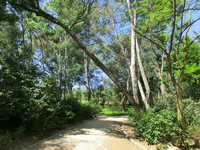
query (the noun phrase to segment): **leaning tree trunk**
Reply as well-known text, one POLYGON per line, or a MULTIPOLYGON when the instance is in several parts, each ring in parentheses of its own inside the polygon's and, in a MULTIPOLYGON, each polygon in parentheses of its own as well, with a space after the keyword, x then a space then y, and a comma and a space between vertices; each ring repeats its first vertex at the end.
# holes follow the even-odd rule
POLYGON ((88 50, 88 49, 83 43, 69 27, 58 20, 51 15, 47 13, 40 9, 35 10, 33 9, 25 8, 29 11, 34 13, 38 16, 42 17, 59 26, 64 29, 79 46, 85 53, 88 57, 92 59, 95 64, 104 71, 104 72, 118 87, 124 94, 126 96, 130 103, 139 115, 143 112, 139 105, 137 104, 131 95, 122 84, 122 83, 118 81, 118 79, 113 75, 109 69, 105 67, 105 66, 95 55, 88 50))

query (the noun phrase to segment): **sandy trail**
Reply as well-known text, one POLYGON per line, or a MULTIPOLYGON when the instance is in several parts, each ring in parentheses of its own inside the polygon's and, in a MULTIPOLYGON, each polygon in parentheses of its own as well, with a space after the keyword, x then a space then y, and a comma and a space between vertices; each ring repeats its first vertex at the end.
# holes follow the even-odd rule
POLYGON ((23 149, 24 150, 28 149, 29 150, 141 150, 141 148, 137 146, 132 142, 125 138, 125 137, 120 131, 121 124, 126 120, 128 119, 127 116, 110 116, 100 115, 97 119, 89 120, 86 121, 80 124, 74 126, 69 129, 64 130, 57 134, 35 144, 29 146, 23 149))

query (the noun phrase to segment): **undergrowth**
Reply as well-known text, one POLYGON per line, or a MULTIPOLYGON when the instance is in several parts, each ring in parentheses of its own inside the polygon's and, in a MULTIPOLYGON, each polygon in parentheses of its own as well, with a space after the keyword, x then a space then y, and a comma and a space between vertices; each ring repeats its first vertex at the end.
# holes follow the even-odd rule
POLYGON ((104 108, 103 108, 101 112, 100 113, 100 114, 109 115, 127 115, 127 112, 125 112, 121 109, 116 109, 115 107, 109 106, 111 107, 108 106, 104 108))

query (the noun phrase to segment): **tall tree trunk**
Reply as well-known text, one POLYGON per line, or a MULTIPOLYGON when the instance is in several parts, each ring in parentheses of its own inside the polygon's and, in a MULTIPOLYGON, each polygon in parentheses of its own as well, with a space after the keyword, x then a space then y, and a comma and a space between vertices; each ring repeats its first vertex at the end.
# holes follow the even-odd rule
POLYGON ((25 30, 23 22, 23 18, 21 24, 22 31, 22 35, 23 33, 22 38, 22 46, 23 44, 22 48, 23 46, 22 50, 22 54, 23 60, 22 59, 24 67, 25 65, 25 50, 26 52, 25 47, 25 30))
POLYGON ((184 132, 185 128, 183 114, 182 98, 182 91, 183 93, 181 86, 178 84, 176 84, 176 88, 175 86, 176 90, 177 96, 176 104, 177 102, 177 109, 178 121, 180 124, 180 126, 183 130, 184 132))
POLYGON ((144 84, 146 92, 146 94, 145 94, 142 86, 139 80, 138 81, 138 85, 140 92, 140 93, 142 97, 142 99, 144 103, 146 108, 150 108, 148 101, 149 100, 150 92, 150 87, 145 73, 144 70, 140 55, 140 52, 137 39, 136 37, 136 45, 137 57, 140 70, 141 74, 144 84))
POLYGON ((57 69, 58 82, 59 92, 58 95, 60 96, 58 96, 60 100, 62 97, 62 83, 61 85, 62 79, 62 72, 61 59, 61 54, 60 49, 58 53, 59 53, 58 56, 60 56, 56 59, 58 59, 58 71, 57 69))
POLYGON ((135 100, 139 105, 139 99, 137 95, 138 95, 138 86, 140 91, 141 96, 146 108, 149 108, 149 104, 148 101, 150 93, 150 89, 149 84, 146 77, 143 67, 142 62, 140 56, 140 52, 136 35, 135 31, 136 23, 136 8, 132 7, 130 0, 127 0, 127 5, 129 10, 129 14, 131 21, 131 64, 130 68, 131 72, 132 84, 134 95, 135 100), (136 72, 136 58, 138 62, 142 77, 145 86, 146 92, 146 96, 142 87, 140 82, 138 79, 136 72), (138 85, 139 84, 141 85, 138 85))
POLYGON ((160 90, 158 92, 158 98, 164 99, 163 98, 165 97, 166 93, 166 87, 163 80, 163 76, 164 62, 165 55, 163 52, 162 56, 161 65, 160 67, 158 61, 155 61, 155 72, 161 83, 160 84, 160 90))
POLYGON ((159 80, 160 78, 161 83, 160 87, 161 93, 162 98, 164 98, 166 94, 166 89, 163 79, 163 74, 164 62, 164 58, 165 56, 163 52, 162 58, 161 67, 159 75, 159 80))
POLYGON ((136 103, 139 104, 138 91, 137 79, 136 70, 136 36, 135 32, 136 20, 136 11, 131 5, 131 4, 130 0, 127 0, 127 5, 129 10, 129 14, 131 21, 131 60, 130 69, 132 85, 133 92, 133 96, 135 100, 136 103))
POLYGON ((147 98, 145 95, 143 88, 141 84, 140 80, 138 80, 138 85, 139 89, 142 99, 143 102, 145 106, 145 108, 148 108, 146 109, 150 108, 147 98))
MULTIPOLYGON (((121 104, 124 111, 126 111, 126 104, 125 106, 126 102, 126 98, 125 95, 123 95, 121 100, 121 104)), ((130 80, 130 73, 129 73, 126 83, 127 91, 130 91, 130 82, 129 84, 130 80)))
MULTIPOLYGON (((181 85, 183 80, 179 80, 178 83, 175 78, 175 77, 172 72, 172 64, 169 52, 167 55, 168 63, 168 71, 170 79, 172 82, 176 91, 176 96, 177 96, 176 100, 177 110, 177 119, 180 125, 180 127, 185 134, 185 127, 183 114, 182 99, 182 90, 181 85)), ((179 78, 182 79, 183 79, 184 74, 185 73, 181 74, 179 78)), ((180 71, 182 71, 185 69, 183 68, 181 69, 184 69, 180 71)))
MULTIPOLYGON (((65 46, 64 53, 64 99, 66 99, 67 87, 66 83, 67 85, 67 60, 66 62, 67 56, 66 58, 67 54, 67 49, 65 46)), ((66 40, 66 35, 65 38, 66 40)))
POLYGON ((86 85, 87 91, 87 100, 90 101, 91 97, 90 81, 89 72, 89 58, 86 57, 84 60, 85 74, 86 85))

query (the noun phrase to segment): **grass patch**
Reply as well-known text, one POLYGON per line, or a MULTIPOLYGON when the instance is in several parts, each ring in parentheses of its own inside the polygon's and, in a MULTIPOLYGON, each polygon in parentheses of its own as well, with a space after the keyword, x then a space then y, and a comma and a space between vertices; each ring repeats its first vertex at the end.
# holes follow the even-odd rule
POLYGON ((127 115, 127 112, 125 112, 122 110, 114 110, 113 108, 105 107, 107 108, 103 108, 101 112, 100 113, 100 114, 109 115, 127 115))

